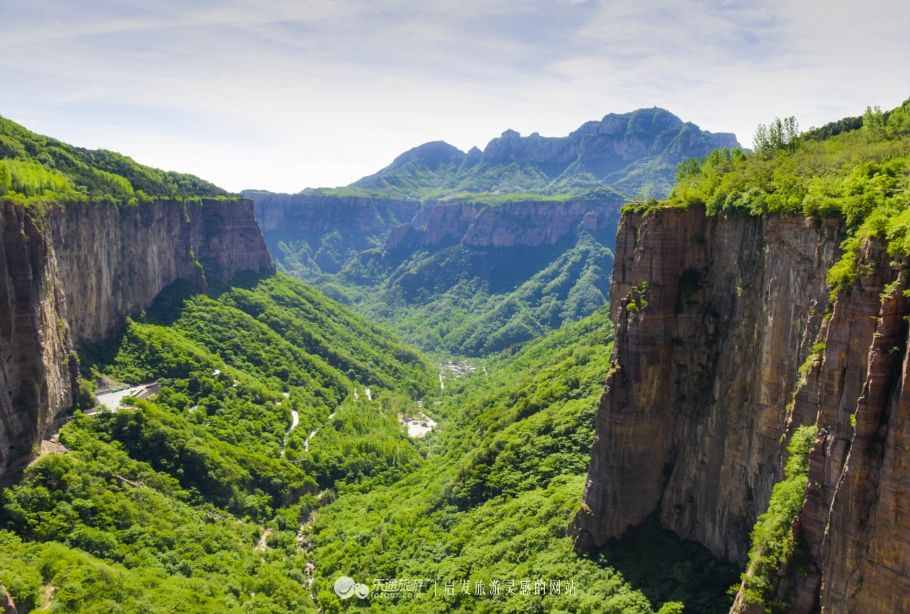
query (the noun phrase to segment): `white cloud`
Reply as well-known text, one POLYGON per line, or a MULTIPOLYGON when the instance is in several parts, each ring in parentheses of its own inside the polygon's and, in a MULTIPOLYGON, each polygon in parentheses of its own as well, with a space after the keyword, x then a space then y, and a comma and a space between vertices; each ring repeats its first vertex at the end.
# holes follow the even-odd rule
POLYGON ((122 150, 144 162, 197 173, 234 190, 249 186, 293 191, 309 185, 340 185, 378 169, 406 147, 441 138, 463 148, 482 145, 506 128, 563 135, 587 119, 657 104, 712 131, 735 131, 746 145, 756 124, 778 115, 797 114, 805 127, 861 111, 866 104, 893 105, 910 95, 908 6, 895 0, 860 2, 657 2, 631 3, 561 0, 502 2, 443 0, 428 3, 360 1, 194 2, 136 2, 126 5, 9 0, 0 7, 0 78, 6 86, 0 91, 0 113, 74 143, 122 150))

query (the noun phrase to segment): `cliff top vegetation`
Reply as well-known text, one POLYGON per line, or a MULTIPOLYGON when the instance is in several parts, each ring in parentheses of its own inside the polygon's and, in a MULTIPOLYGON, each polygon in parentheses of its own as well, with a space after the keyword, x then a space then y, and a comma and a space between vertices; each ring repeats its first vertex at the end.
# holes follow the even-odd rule
POLYGON ((780 213, 820 217, 839 216, 844 220, 848 237, 843 246, 843 257, 829 272, 829 284, 835 292, 851 283, 857 274, 855 254, 862 240, 875 237, 885 240, 892 255, 910 255, 910 99, 887 113, 877 108, 868 108, 862 118, 848 118, 799 135, 794 119, 778 120, 758 129, 754 151, 716 150, 700 161, 690 160, 679 164, 676 185, 669 197, 637 208, 704 206, 709 215, 738 211, 753 215, 780 213))
POLYGON ((8 119, 0 117, 0 199, 21 204, 89 202, 109 202, 119 204, 131 204, 151 200, 172 199, 179 200, 230 197, 227 192, 210 183, 192 175, 160 170, 139 164, 127 156, 107 150, 91 150, 72 146, 52 138, 35 133, 8 119))

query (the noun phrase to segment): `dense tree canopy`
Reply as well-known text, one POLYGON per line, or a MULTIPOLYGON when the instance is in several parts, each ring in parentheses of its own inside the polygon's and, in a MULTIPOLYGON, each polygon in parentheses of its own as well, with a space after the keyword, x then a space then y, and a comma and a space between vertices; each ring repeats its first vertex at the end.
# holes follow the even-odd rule
POLYGON ((191 175, 164 171, 141 165, 126 156, 106 150, 89 150, 72 146, 32 132, 6 118, 0 117, 0 197, 22 203, 39 202, 69 202, 102 201, 122 204, 154 199, 225 198, 227 193, 214 185, 191 175))

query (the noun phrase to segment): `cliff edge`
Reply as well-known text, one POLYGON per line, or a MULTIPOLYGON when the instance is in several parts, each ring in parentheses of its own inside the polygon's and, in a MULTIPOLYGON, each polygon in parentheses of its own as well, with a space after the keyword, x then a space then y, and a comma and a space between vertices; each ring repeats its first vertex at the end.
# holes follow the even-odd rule
POLYGON ((194 202, 158 201, 129 206, 93 203, 80 203, 49 207, 46 211, 7 202, 0 203, 0 445, 0 477, 26 462, 55 419, 73 405, 78 367, 75 350, 82 343, 100 342, 118 331, 127 317, 149 306, 160 291, 177 280, 186 280, 200 290, 227 283, 240 272, 271 273, 273 266, 255 221, 251 201, 202 199, 194 202))
POLYGON ((584 504, 575 521, 578 548, 592 552, 654 514, 665 528, 708 547, 716 556, 748 567, 733 612, 842 612, 887 613, 910 611, 910 523, 907 449, 910 444, 910 404, 903 386, 910 367, 907 339, 907 272, 902 261, 890 258, 881 240, 865 239, 857 253, 857 276, 833 294, 825 277, 839 258, 845 233, 841 219, 782 214, 757 216, 736 212, 707 216, 702 206, 624 213, 619 229, 611 295, 616 335, 614 361, 600 405, 584 504), (769 503, 778 512, 776 484, 783 483, 788 443, 799 426, 814 427, 807 463, 807 476, 792 518, 786 517, 784 529, 795 545, 771 567, 760 556, 776 546, 749 539, 757 522, 768 524, 769 503))

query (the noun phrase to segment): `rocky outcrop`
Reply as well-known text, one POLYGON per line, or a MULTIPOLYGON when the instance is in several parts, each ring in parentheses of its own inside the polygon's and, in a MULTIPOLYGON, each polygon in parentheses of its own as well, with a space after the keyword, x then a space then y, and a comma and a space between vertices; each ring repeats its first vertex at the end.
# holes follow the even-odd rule
POLYGON ((435 250, 458 244, 471 248, 533 248, 550 247, 575 238, 581 232, 588 232, 593 235, 612 236, 617 226, 622 199, 614 194, 610 197, 579 199, 556 202, 538 200, 516 201, 499 204, 490 204, 470 202, 448 202, 430 203, 420 209, 409 223, 394 229, 385 244, 386 253, 409 253, 420 249, 435 250))
POLYGON ((297 194, 281 194, 249 190, 245 195, 255 200, 256 218, 261 228, 269 250, 280 264, 284 264, 289 271, 310 279, 321 273, 337 274, 351 258, 364 251, 382 246, 394 228, 409 222, 423 205, 419 201, 358 197, 341 197, 307 193, 297 194))
POLYGON ((240 272, 270 273, 273 267, 253 217, 252 202, 214 200, 194 203, 156 202, 131 207, 96 204, 76 204, 51 208, 41 213, 8 203, 0 203, 0 233, 2 237, 0 265, 0 476, 28 460, 34 448, 60 413, 72 406, 77 371, 75 349, 82 343, 103 341, 118 330, 128 316, 148 307, 160 291, 178 279, 189 281, 201 290, 226 283, 240 272))
MULTIPOLYGON (((910 443, 910 400, 903 386, 909 368, 906 319, 910 312, 902 264, 893 262, 875 240, 864 243, 857 279, 831 303, 825 275, 838 256, 843 233, 837 220, 819 222, 791 216, 708 216, 699 208, 624 214, 618 235, 612 290, 612 314, 616 326, 615 359, 601 404, 584 505, 575 522, 579 548, 593 551, 653 515, 681 537, 704 543, 719 558, 745 563, 751 527, 768 505, 772 486, 781 477, 789 435, 797 425, 817 425, 819 434, 810 455, 809 486, 804 506, 794 523, 799 555, 773 579, 778 596, 790 612, 910 612, 910 486, 907 453, 910 443)), ((734 607, 735 612, 756 612, 741 595, 734 607)))
POLYGON ((907 320, 909 314, 907 270, 902 263, 893 262, 878 241, 866 242, 860 255, 859 278, 838 299, 820 337, 826 347, 797 396, 793 420, 818 424, 820 435, 810 455, 809 485, 805 504, 795 524, 797 539, 807 552, 806 560, 797 561, 786 571, 779 591, 796 612, 864 613, 879 614, 910 611, 910 410, 910 391, 906 387, 910 362, 907 340, 907 320))
POLYGON ((654 215, 624 214, 619 232, 612 284, 612 315, 616 326, 615 361, 600 408, 585 502, 590 511, 578 517, 580 534, 589 547, 598 547, 656 513, 664 527, 705 545, 720 558, 743 561, 747 552, 749 530, 768 501, 772 485, 779 479, 780 439, 786 428, 787 406, 799 379, 798 369, 813 345, 827 301, 825 274, 836 257, 841 233, 836 223, 817 224, 793 217, 706 216, 702 208, 668 210, 654 215))
POLYGON ((0 586, 0 605, 3 609, 2 614, 18 614, 18 610, 12 597, 1 584, 0 586))

